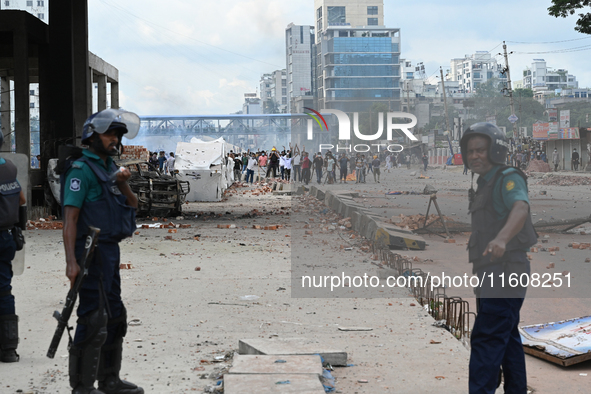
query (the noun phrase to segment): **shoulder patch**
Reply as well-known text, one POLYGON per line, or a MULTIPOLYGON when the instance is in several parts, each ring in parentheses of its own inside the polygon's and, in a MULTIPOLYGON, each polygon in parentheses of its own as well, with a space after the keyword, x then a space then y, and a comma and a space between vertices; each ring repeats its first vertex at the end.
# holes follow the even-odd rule
POLYGON ((73 167, 71 168, 75 168, 80 169, 83 167, 84 163, 76 161, 74 161, 71 166, 73 167))
POLYGON ((70 183, 70 190, 75 192, 80 191, 81 181, 80 179, 76 178, 71 178, 70 183))
POLYGON ((509 180, 506 184, 505 187, 507 191, 511 191, 515 186, 515 182, 513 180, 509 180))

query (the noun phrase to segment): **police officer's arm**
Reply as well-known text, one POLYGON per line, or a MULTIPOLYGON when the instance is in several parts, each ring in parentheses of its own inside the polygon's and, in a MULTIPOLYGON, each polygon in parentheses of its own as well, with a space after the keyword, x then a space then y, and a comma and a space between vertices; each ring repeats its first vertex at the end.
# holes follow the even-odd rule
POLYGON ((64 224, 63 231, 64 245, 66 257, 66 275, 70 280, 72 287, 80 270, 80 268, 76 261, 75 252, 75 244, 77 233, 77 223, 81 209, 73 206, 64 206, 64 224))
POLYGON ((123 195, 127 197, 126 201, 127 205, 134 208, 138 208, 138 200, 136 196, 128 185, 127 181, 131 176, 131 172, 126 168, 117 174, 116 183, 119 189, 123 195))
POLYGON ((516 201, 513 206, 510 212, 506 223, 499 233, 488 245, 482 256, 491 253, 493 259, 501 258, 505 252, 506 244, 521 231, 529 214, 529 206, 527 202, 523 201, 516 201))

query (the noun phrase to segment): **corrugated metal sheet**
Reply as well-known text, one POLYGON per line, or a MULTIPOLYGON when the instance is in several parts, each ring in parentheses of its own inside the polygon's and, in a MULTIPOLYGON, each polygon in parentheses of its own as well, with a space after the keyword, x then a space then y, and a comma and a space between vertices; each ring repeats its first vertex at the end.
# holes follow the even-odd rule
POLYGON ((591 316, 586 316, 563 321, 532 325, 521 327, 519 329, 525 352, 533 355, 564 366, 572 365, 586 360, 591 359, 591 316))

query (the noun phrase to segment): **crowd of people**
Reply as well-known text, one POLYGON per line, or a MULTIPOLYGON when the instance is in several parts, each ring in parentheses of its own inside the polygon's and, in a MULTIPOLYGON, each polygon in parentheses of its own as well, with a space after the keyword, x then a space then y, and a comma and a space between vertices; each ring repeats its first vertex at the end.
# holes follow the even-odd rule
POLYGON ((171 152, 167 155, 164 150, 159 152, 150 152, 149 163, 154 167, 158 169, 161 173, 173 175, 174 173, 175 157, 174 152, 171 152))
POLYGON ((260 177, 277 178, 291 182, 298 182, 307 184, 315 180, 318 184, 325 183, 329 184, 353 182, 358 183, 365 183, 368 174, 372 174, 375 183, 379 183, 381 172, 389 172, 404 165, 410 168, 411 164, 421 160, 425 171, 428 163, 428 158, 425 154, 420 160, 414 154, 406 153, 376 152, 352 153, 348 152, 334 153, 330 150, 324 152, 311 153, 306 151, 304 146, 301 150, 297 145, 293 148, 291 144, 287 150, 284 146, 281 151, 274 147, 270 151, 260 150, 256 152, 236 153, 231 151, 228 155, 228 165, 232 160, 234 164, 234 179, 241 180, 244 174, 246 182, 253 183, 255 170, 259 172, 260 177))

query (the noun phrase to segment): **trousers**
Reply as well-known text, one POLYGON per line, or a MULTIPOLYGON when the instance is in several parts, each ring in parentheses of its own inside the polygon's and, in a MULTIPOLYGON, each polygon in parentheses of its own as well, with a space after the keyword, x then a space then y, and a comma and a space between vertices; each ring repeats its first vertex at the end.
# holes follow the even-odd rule
MULTIPOLYGON (((526 288, 516 288, 506 292, 491 288, 485 288, 489 284, 487 280, 480 294, 477 294, 478 312, 471 336, 471 351, 469 367, 469 394, 495 394, 499 372, 501 365, 503 369, 505 394, 527 394, 527 384, 525 358, 518 326, 520 318, 520 310, 524 300, 526 288)), ((518 257, 506 266, 502 264, 496 264, 483 268, 474 274, 483 278, 484 272, 491 273, 497 277, 499 273, 524 273, 529 275, 530 267, 525 252, 512 253, 518 257)))
POLYGON ((0 231, 0 315, 11 315, 15 314, 15 297, 10 293, 12 289, 11 282, 13 276, 12 265, 12 260, 15 258, 16 246, 11 233, 7 230, 0 231))
MULTIPOLYGON (((120 252, 118 243, 114 243, 100 242, 95 250, 93 262, 89 269, 89 273, 82 285, 79 295, 79 305, 77 311, 77 316, 81 318, 85 317, 94 311, 102 307, 106 308, 109 314, 109 319, 114 319, 120 316, 123 310, 123 303, 121 297, 120 260, 120 252)), ((74 339, 74 344, 78 344, 86 338, 87 325, 79 323, 76 328, 74 339)), ((108 327, 108 333, 105 345, 112 344, 118 327, 114 327, 108 327)), ((76 256, 78 260, 83 250, 84 240, 79 244, 77 241, 76 250, 76 256)))

